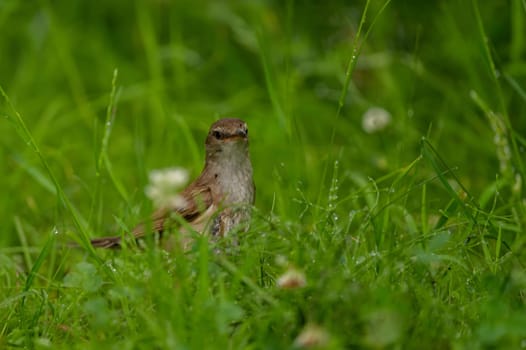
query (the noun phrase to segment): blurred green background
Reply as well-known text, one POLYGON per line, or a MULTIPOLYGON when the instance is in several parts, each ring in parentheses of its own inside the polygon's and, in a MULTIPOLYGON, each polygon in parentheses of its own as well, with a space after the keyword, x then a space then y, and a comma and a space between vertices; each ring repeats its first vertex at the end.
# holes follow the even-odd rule
MULTIPOLYGON (((360 281, 376 292, 377 305, 401 304, 400 308, 420 308, 406 290, 429 278, 444 288, 423 298, 421 314, 416 311, 394 333, 413 330, 406 340, 421 337, 442 347, 454 338, 458 327, 461 340, 488 334, 487 344, 496 345, 503 334, 486 333, 493 323, 472 326, 479 317, 475 298, 496 295, 505 282, 524 269, 524 201, 523 188, 526 121, 526 3, 522 0, 495 1, 457 0, 435 1, 202 1, 28 1, 0 0, 0 85, 24 121, 53 173, 92 236, 111 234, 123 223, 132 226, 152 210, 144 192, 151 169, 182 165, 196 177, 203 165, 203 142, 210 123, 221 117, 238 117, 248 122, 257 193, 258 215, 298 233, 322 232, 326 225, 343 225, 343 219, 355 216, 341 232, 352 236, 374 237, 361 254, 390 250, 388 261, 367 265, 374 277, 360 281), (433 259, 427 272, 411 272, 412 281, 392 294, 379 287, 399 281, 395 273, 381 282, 382 266, 395 266, 400 256, 410 265, 414 242, 421 242, 441 215, 458 218, 450 226, 453 236, 450 261, 464 261, 457 280, 437 282, 440 270, 433 259), (489 260, 482 232, 474 247, 463 246, 498 218, 499 236, 489 229, 490 242, 499 241, 494 265, 477 265, 489 260), (370 133, 361 125, 364 113, 376 106, 392 116, 386 128, 370 133), (106 163, 98 168, 98 161, 108 114, 112 119, 106 163), (478 276, 476 287, 462 279, 474 272, 490 271, 502 279, 478 276), (453 205, 462 197, 479 221, 468 228, 470 215, 453 205), (431 143, 444 164, 423 151, 422 137, 431 143), (113 74, 117 71, 113 109, 108 112, 113 74), (501 234, 504 240, 508 258, 500 260, 501 234), (438 312, 445 316, 437 325, 429 316, 438 312), (468 299, 472 302, 465 310, 457 306, 468 299), (461 323, 456 312, 471 319, 461 323), (364 27, 358 32, 365 11, 364 27)), ((19 263, 20 271, 27 272, 19 251, 38 253, 55 227, 65 242, 79 233, 69 213, 57 197, 53 185, 39 159, 21 132, 14 111, 4 97, 0 104, 0 251, 19 263)), ((513 288, 504 306, 490 303, 488 314, 506 314, 504 329, 521 318, 509 310, 524 310, 524 284, 520 292, 513 288)), ((336 310, 335 315, 318 311, 337 325, 339 302, 313 298, 312 305, 336 310)), ((513 329, 509 344, 516 345, 524 334, 513 329)), ((369 347, 393 344, 393 339, 375 344, 368 332, 369 347)), ((398 319, 385 322, 387 335, 398 319)), ((336 258, 340 245, 324 255, 336 258)), ((310 254, 296 252, 299 259, 310 260, 310 254)), ((371 303, 364 291, 359 300, 371 303)), ((352 312, 362 316, 370 311, 365 309, 352 312)), ((320 283, 319 296, 327 292, 320 283)), ((310 248, 324 245, 316 241, 310 248)))

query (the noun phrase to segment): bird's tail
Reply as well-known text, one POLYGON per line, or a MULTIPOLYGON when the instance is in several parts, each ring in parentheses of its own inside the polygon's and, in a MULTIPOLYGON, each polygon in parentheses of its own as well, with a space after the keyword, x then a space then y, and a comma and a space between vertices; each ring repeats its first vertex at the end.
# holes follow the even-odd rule
POLYGON ((100 248, 120 248, 121 244, 121 236, 115 236, 111 237, 105 237, 97 238, 90 240, 91 243, 93 247, 100 248))

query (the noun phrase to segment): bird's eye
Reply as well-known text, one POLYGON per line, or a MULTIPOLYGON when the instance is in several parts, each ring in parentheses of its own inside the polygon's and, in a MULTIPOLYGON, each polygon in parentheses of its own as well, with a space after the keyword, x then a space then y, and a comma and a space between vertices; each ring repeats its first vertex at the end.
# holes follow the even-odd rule
POLYGON ((216 131, 213 132, 214 139, 215 138, 219 140, 222 139, 223 135, 221 132, 216 130, 216 131))

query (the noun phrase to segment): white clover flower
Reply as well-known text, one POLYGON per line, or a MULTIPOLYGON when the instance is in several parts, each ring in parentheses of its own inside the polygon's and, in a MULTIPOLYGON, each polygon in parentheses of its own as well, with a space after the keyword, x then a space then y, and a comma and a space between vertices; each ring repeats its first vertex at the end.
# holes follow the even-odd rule
POLYGON ((145 191, 147 197, 151 199, 157 207, 167 206, 174 207, 185 206, 184 200, 178 193, 181 188, 188 182, 188 172, 186 169, 178 167, 174 167, 170 168, 152 170, 149 175, 149 184, 146 186, 145 191))
POLYGON ((362 118, 362 127, 364 131, 370 134, 377 132, 386 128, 390 123, 392 118, 390 113, 386 110, 382 108, 378 107, 370 107, 364 114, 362 118))
POLYGON ((152 170, 149 175, 150 183, 154 185, 164 186, 164 185, 176 187, 181 187, 185 185, 188 180, 188 173, 186 169, 179 167, 171 167, 173 168, 158 169, 152 170))
POLYGON ((296 269, 291 267, 283 274, 278 278, 276 283, 279 288, 284 289, 295 289, 304 287, 306 284, 306 278, 304 273, 296 269))
POLYGON ((295 347, 307 349, 312 348, 320 348, 328 345, 330 338, 329 334, 326 330, 319 326, 314 324, 308 324, 295 339, 294 344, 295 347))

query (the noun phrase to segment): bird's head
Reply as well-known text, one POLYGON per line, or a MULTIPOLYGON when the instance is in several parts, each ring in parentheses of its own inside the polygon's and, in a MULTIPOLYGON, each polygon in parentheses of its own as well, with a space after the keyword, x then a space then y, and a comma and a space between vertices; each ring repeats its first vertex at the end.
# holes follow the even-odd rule
POLYGON ((211 126, 206 139, 206 149, 207 157, 218 156, 223 153, 226 156, 240 151, 245 152, 248 150, 248 131, 247 124, 243 121, 239 119, 230 118, 226 118, 217 121, 211 126))

